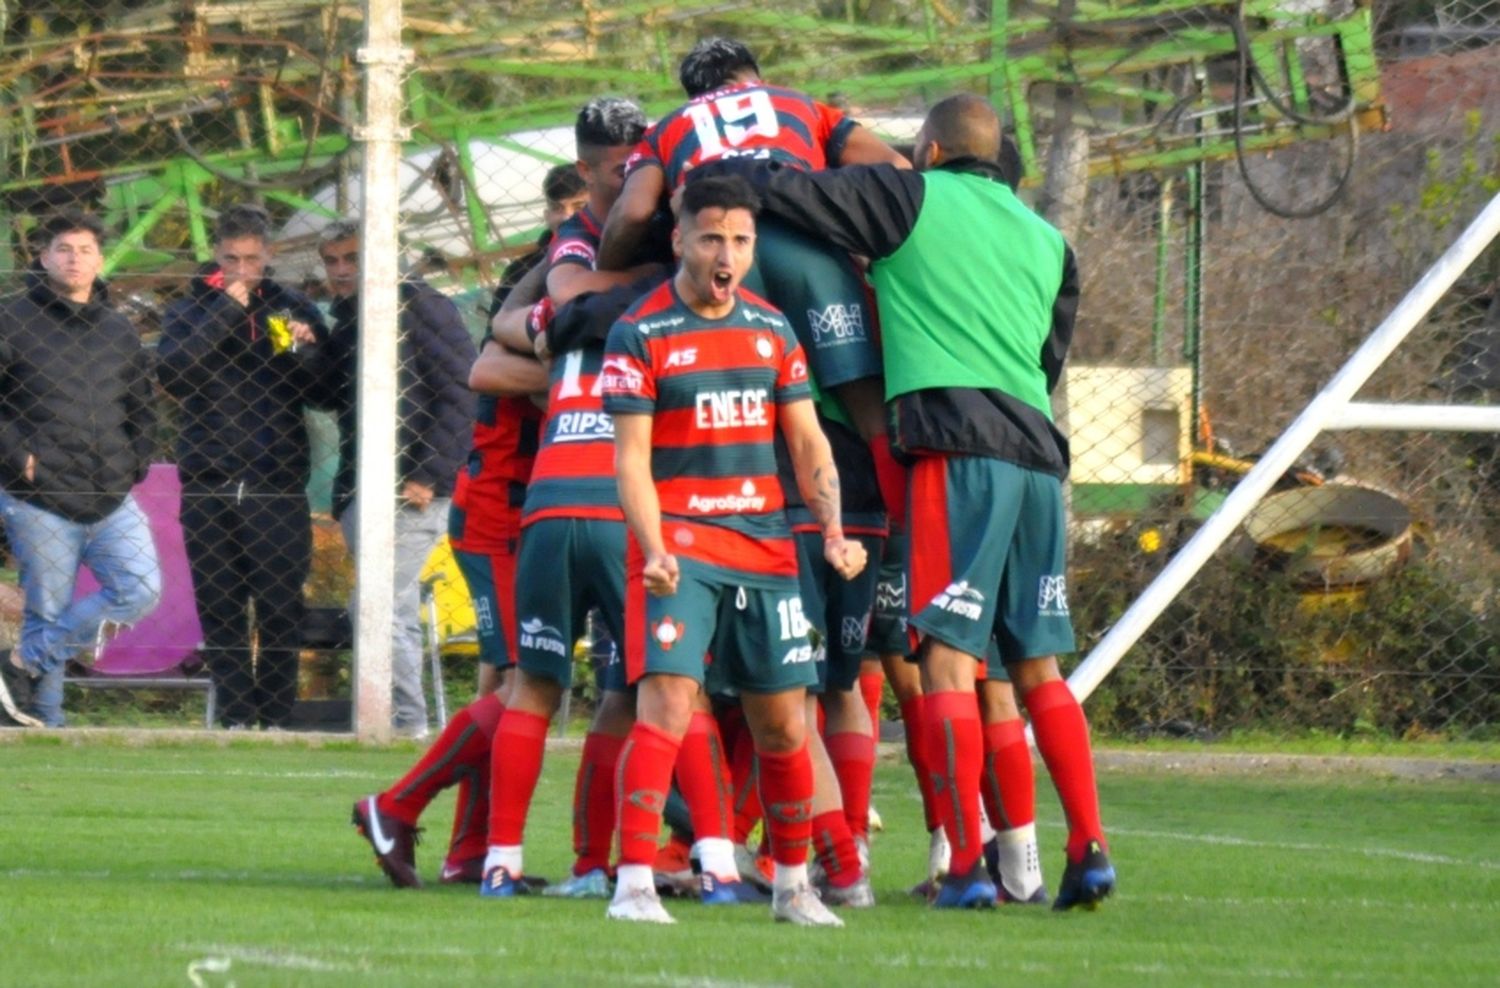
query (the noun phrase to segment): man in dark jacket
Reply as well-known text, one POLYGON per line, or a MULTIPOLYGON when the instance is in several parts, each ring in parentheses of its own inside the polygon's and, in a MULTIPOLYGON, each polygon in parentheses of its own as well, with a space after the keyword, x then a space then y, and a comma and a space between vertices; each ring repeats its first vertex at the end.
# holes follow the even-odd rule
MULTIPOLYGON (((394 554, 395 576, 392 633, 392 668, 394 721, 397 731, 421 737, 427 733, 427 711, 421 683, 420 574, 425 562, 445 530, 456 474, 465 457, 476 404, 466 382, 477 353, 456 305, 416 276, 408 276, 398 285, 401 308, 398 343, 397 464, 400 503, 396 518, 394 554)), ((355 546, 357 507, 355 480, 357 449, 359 225, 346 219, 330 225, 318 239, 333 304, 334 329, 319 358, 319 386, 330 398, 340 426, 340 463, 334 482, 333 507, 352 552, 355 546)))
POLYGON ((149 359, 129 321, 111 308, 101 280, 103 227, 94 217, 66 211, 43 221, 40 267, 27 276, 25 290, 0 305, 0 510, 11 547, 18 561, 26 610, 18 648, 0 655, 0 726, 62 726, 62 678, 66 661, 95 641, 104 622, 131 623, 153 610, 160 597, 160 573, 148 522, 129 491, 148 471, 154 427, 149 359), (102 587, 74 601, 74 584, 80 564, 89 565, 102 587))
POLYGON ((303 416, 312 396, 311 352, 327 332, 311 300, 269 279, 270 217, 259 207, 239 204, 221 213, 215 232, 214 260, 201 269, 187 296, 168 307, 159 352, 159 376, 167 391, 181 403, 179 461, 184 487, 182 521, 209 661, 225 723, 229 727, 280 726, 296 698, 297 654, 303 610, 302 589, 311 561, 310 517, 305 492, 309 474, 309 444, 303 416), (246 604, 253 599, 259 658, 252 663, 246 604))

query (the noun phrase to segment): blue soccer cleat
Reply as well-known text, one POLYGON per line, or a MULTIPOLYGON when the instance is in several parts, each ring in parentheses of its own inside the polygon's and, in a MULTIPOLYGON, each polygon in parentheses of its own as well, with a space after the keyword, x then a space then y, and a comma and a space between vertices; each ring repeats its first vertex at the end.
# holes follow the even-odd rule
POLYGON ((513 875, 505 866, 496 866, 485 870, 479 889, 481 897, 504 898, 529 894, 530 889, 521 877, 513 875))
POLYGON ((977 861, 965 874, 950 873, 943 878, 931 906, 935 908, 946 909, 986 909, 994 907, 996 899, 996 887, 989 878, 981 861, 977 861))
POLYGON ((700 895, 702 904, 709 905, 762 904, 770 902, 770 896, 757 888, 752 883, 739 879, 727 881, 721 879, 709 872, 703 872, 700 877, 700 895))
POLYGON ((1071 861, 1067 863, 1058 894, 1053 904, 1053 910, 1063 911, 1076 907, 1092 910, 1097 908, 1098 904, 1112 893, 1116 882, 1116 873, 1099 840, 1091 840, 1083 857, 1077 862, 1071 861))
POLYGON ((580 875, 572 876, 559 884, 550 886, 544 889, 541 894, 547 897, 585 899, 611 899, 611 882, 604 868, 594 868, 580 875))

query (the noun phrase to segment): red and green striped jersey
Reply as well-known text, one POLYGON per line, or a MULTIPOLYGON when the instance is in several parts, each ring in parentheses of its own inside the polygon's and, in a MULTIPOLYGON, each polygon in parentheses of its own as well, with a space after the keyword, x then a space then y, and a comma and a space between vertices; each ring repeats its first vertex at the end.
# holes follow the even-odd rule
POLYGON ((732 313, 720 319, 704 319, 683 303, 670 281, 639 300, 611 329, 602 374, 605 408, 612 414, 652 414, 652 471, 661 505, 667 549, 745 578, 777 579, 796 575, 796 557, 777 471, 774 445, 780 405, 810 398, 805 357, 784 317, 767 302, 741 289, 732 313))
POLYGON ((450 511, 449 534, 453 548, 481 554, 507 550, 519 534, 518 517, 537 454, 541 412, 529 399, 480 396, 471 449, 466 462, 459 470, 450 511))
POLYGON ((730 157, 751 157, 781 161, 806 170, 820 170, 836 162, 844 140, 856 124, 839 110, 796 91, 757 82, 747 82, 701 95, 661 118, 645 135, 626 163, 627 174, 637 168, 652 165, 663 169, 669 189, 682 184, 688 171, 703 162, 730 157))
POLYGON ((614 432, 612 419, 604 409, 601 373, 605 348, 600 344, 558 355, 551 365, 547 416, 541 445, 526 496, 522 519, 523 527, 541 519, 557 517, 625 520, 620 506, 614 468, 614 432))
POLYGON ((589 205, 586 204, 571 217, 560 225, 548 248, 546 260, 549 268, 562 264, 577 264, 592 269, 596 266, 598 249, 603 225, 593 213, 589 205))

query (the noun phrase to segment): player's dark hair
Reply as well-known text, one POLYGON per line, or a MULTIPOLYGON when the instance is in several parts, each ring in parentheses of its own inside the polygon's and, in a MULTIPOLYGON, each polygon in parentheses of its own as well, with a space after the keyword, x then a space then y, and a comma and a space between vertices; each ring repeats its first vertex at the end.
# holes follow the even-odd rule
POLYGON ((681 205, 681 215, 694 217, 704 209, 717 208, 725 210, 744 209, 755 215, 761 210, 761 200, 754 188, 740 176, 716 176, 688 182, 684 188, 681 205))
POLYGON ((221 212, 215 225, 214 238, 216 243, 222 243, 228 240, 246 237, 255 237, 268 244, 271 239, 271 219, 269 213, 263 208, 254 204, 244 203, 230 206, 221 212))
POLYGON ((582 178, 573 163, 557 165, 548 170, 542 184, 543 195, 549 202, 558 203, 573 198, 583 193, 586 187, 582 178))
POLYGON ((639 142, 646 128, 645 115, 639 106, 632 101, 618 97, 605 96, 592 99, 580 109, 575 122, 575 141, 579 159, 592 160, 603 149, 634 145, 639 142))
POLYGON ((990 103, 982 97, 972 94, 964 93, 945 98, 931 108, 924 122, 928 138, 938 143, 948 158, 971 157, 998 162, 1001 151, 1001 130, 998 117, 990 103))
POLYGON ((332 221, 320 231, 317 240, 317 247, 319 251, 330 244, 361 236, 361 228, 360 219, 353 217, 342 217, 332 221))
POLYGON ((753 54, 747 46, 735 40, 718 37, 701 40, 682 60, 679 70, 679 79, 684 90, 690 98, 725 87, 747 72, 759 78, 760 70, 753 54))
POLYGON ((49 248, 57 237, 74 232, 86 232, 93 235, 98 245, 102 247, 105 239, 105 228, 102 222, 94 215, 72 208, 67 208, 56 211, 44 218, 36 229, 34 243, 39 244, 44 248, 49 248))

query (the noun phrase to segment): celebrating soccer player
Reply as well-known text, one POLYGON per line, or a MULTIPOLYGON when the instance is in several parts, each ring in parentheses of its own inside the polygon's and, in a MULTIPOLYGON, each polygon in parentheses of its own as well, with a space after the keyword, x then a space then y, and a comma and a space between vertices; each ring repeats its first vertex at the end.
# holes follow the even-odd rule
POLYGON ((710 678, 739 690, 759 756, 761 793, 775 861, 772 909, 775 918, 804 925, 841 925, 808 884, 806 858, 811 835, 812 768, 806 751, 805 692, 815 677, 796 577, 796 555, 776 474, 773 440, 778 426, 786 440, 804 499, 823 529, 825 559, 846 579, 857 575, 865 565, 864 547, 843 538, 837 471, 809 400, 806 360, 781 313, 739 289, 754 255, 756 197, 741 180, 698 183, 684 195, 673 245, 682 262, 676 277, 634 305, 611 331, 602 376, 606 408, 614 416, 618 489, 630 532, 624 649, 628 677, 638 684, 637 720, 620 764, 618 882, 609 917, 670 924, 653 887, 650 867, 672 767, 705 677, 704 655, 711 654, 710 678))

